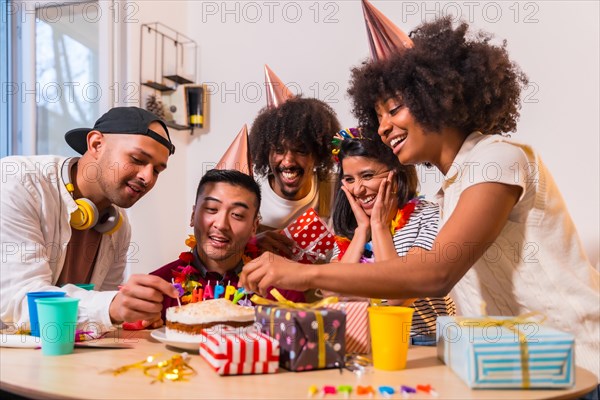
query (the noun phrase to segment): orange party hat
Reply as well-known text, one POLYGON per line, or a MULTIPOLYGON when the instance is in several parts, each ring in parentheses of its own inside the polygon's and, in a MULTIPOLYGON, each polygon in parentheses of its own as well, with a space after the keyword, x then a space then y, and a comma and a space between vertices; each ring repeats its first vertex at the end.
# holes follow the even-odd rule
POLYGON ((253 175, 248 139, 248 131, 247 126, 245 123, 244 125, 221 159, 217 164, 216 169, 231 169, 239 171, 251 176, 253 175))
POLYGON ((265 69, 265 83, 267 95, 267 106, 271 108, 272 107, 277 107, 289 99, 296 96, 287 88, 276 74, 265 64, 264 71, 265 69))
POLYGON ((413 43, 406 33, 405 33, 380 11, 376 8, 367 0, 362 0, 363 11, 371 53, 371 56, 374 61, 388 58, 391 55, 413 47, 413 43))

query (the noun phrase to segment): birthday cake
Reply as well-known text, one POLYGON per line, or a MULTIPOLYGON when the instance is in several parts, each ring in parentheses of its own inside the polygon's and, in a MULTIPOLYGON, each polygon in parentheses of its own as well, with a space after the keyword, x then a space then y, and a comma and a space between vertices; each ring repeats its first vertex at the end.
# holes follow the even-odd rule
POLYGON ((232 327, 243 327, 253 325, 255 318, 254 308, 234 304, 229 300, 222 298, 221 299, 209 300, 187 304, 182 306, 169 307, 166 311, 166 335, 167 339, 188 341, 196 337, 200 338, 201 330, 211 328, 218 325, 226 325, 232 327))

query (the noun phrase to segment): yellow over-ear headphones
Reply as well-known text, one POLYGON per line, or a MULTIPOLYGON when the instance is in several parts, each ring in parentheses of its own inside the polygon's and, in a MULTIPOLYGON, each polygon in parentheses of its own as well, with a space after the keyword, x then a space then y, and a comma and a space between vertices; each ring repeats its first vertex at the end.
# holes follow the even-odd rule
POLYGON ((71 213, 70 224, 73 229, 80 230, 85 230, 93 228, 100 233, 109 235, 117 231, 122 224, 123 218, 118 209, 112 205, 100 214, 95 204, 90 200, 86 198, 74 199, 74 186, 70 180, 70 173, 72 165, 78 161, 79 157, 67 158, 61 167, 61 174, 63 182, 68 192, 72 195, 77 206, 77 210, 71 213))

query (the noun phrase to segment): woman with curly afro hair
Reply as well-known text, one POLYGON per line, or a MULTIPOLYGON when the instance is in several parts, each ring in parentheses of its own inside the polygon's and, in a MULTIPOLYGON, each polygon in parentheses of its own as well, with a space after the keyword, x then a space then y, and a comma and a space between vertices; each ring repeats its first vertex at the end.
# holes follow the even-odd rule
POLYGON ((305 265, 301 268, 272 254, 266 254, 243 270, 241 283, 248 289, 263 293, 270 286, 301 290, 314 287, 366 297, 384 298, 441 297, 449 293, 457 305, 457 315, 479 316, 484 302, 489 315, 515 316, 535 311, 547 316, 546 324, 575 335, 577 364, 599 375, 600 343, 600 306, 599 273, 589 263, 559 190, 541 159, 530 146, 513 142, 501 134, 516 130, 520 104, 520 91, 528 79, 509 58, 505 42, 500 46, 492 44, 490 35, 482 33, 468 34, 468 24, 462 23, 455 28, 447 18, 423 24, 411 34, 414 46, 389 59, 366 64, 353 70, 349 92, 354 103, 354 112, 367 132, 373 128, 403 164, 427 163, 439 169, 444 176, 438 198, 441 214, 440 230, 431 250, 413 247, 405 257, 377 262, 366 268, 360 264, 305 265))
POLYGON ((257 244, 261 250, 275 250, 291 255, 291 240, 277 232, 285 227, 312 206, 324 218, 328 218, 333 197, 333 182, 336 177, 329 177, 333 168, 331 139, 334 134, 340 130, 340 125, 332 108, 322 101, 312 98, 293 97, 276 107, 268 107, 261 110, 252 125, 249 137, 250 150, 263 197, 261 208, 261 232, 257 237, 257 244))

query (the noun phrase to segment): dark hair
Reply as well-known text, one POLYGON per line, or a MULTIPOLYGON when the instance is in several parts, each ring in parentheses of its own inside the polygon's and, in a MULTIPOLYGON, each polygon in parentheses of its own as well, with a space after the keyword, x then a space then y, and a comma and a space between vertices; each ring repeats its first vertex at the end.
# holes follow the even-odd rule
POLYGON ((270 108, 263 108, 253 122, 249 137, 250 148, 256 173, 263 175, 270 174, 269 157, 274 145, 283 143, 287 145, 293 144, 305 149, 314 156, 317 170, 317 175, 320 180, 325 180, 333 165, 331 154, 331 136, 340 130, 340 125, 335 113, 331 107, 319 99, 295 97, 276 107, 270 108))
POLYGON ((519 114, 521 89, 528 84, 527 78, 516 64, 510 61, 506 47, 506 41, 500 46, 490 44, 491 35, 482 32, 467 37, 468 24, 462 22, 453 30, 451 17, 445 17, 429 23, 425 23, 410 34, 414 42, 414 47, 383 61, 367 63, 353 69, 349 92, 353 102, 353 111, 361 126, 376 133, 379 123, 373 106, 379 101, 400 97, 418 123, 428 130, 437 130, 442 127, 455 128, 468 135, 475 130, 486 134, 497 134, 515 131, 519 114))
POLYGON ((211 169, 202 177, 198 186, 196 194, 196 202, 202 191, 204 186, 209 183, 217 183, 222 182, 241 187, 255 194, 256 200, 257 214, 261 204, 261 193, 260 188, 254 178, 246 174, 236 170, 229 170, 211 169))
POLYGON ((415 166, 409 165, 402 165, 392 150, 388 147, 378 138, 371 139, 366 138, 362 139, 347 139, 342 141, 338 156, 340 163, 338 178, 336 184, 336 195, 334 200, 333 213, 332 217, 334 229, 337 235, 352 239, 357 225, 356 219, 346 196, 341 188, 344 172, 342 166, 343 160, 347 157, 362 157, 372 159, 387 166, 396 172, 398 187, 397 195, 399 208, 403 207, 406 203, 416 195, 418 182, 415 166))

